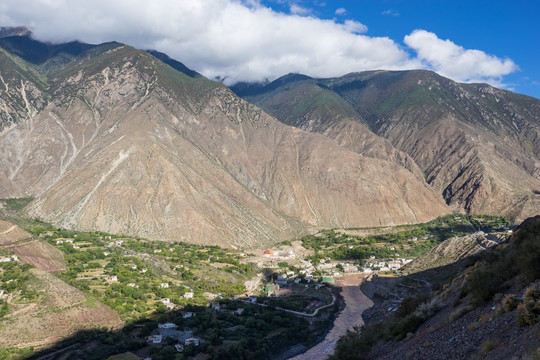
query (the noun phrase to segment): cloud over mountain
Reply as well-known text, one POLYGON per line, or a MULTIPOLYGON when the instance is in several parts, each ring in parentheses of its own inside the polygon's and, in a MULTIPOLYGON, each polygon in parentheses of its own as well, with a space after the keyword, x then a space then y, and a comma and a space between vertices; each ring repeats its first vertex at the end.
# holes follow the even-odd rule
POLYGON ((486 81, 501 85, 500 78, 518 68, 511 60, 503 60, 478 50, 467 50, 449 41, 442 40, 430 32, 418 30, 405 37, 405 43, 410 49, 387 37, 367 36, 367 25, 350 18, 344 21, 320 19, 303 11, 293 11, 289 14, 278 12, 255 1, 217 0, 154 1, 134 0, 84 0, 75 2, 64 0, 29 0, 23 7, 17 0, 4 0, 0 6, 0 23, 5 26, 24 25, 31 27, 38 40, 58 42, 76 39, 93 43, 116 40, 144 49, 155 49, 166 53, 208 77, 225 79, 226 83, 272 79, 289 72, 296 72, 318 77, 338 76, 350 72, 377 69, 399 69, 428 68, 460 81, 486 81), (419 55, 411 54, 411 48, 419 55))
POLYGON ((434 33, 423 30, 415 30, 409 35, 405 36, 404 41, 407 46, 416 51, 418 59, 422 61, 428 69, 432 69, 443 75, 462 82, 474 82, 485 81, 499 85, 500 79, 503 76, 518 70, 518 66, 510 59, 500 59, 495 56, 487 54, 481 50, 466 49, 456 44, 449 40, 443 40, 437 37, 434 33))

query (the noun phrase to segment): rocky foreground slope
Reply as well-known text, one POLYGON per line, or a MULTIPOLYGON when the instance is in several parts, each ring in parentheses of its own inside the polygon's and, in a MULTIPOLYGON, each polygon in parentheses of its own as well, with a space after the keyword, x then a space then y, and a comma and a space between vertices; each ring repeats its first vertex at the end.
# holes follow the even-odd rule
POLYGON ((3 129, 0 138, 0 197, 36 196, 26 209, 27 214, 66 228, 122 233, 151 239, 178 240, 227 246, 258 247, 299 236, 315 227, 358 227, 423 222, 447 213, 449 209, 441 198, 404 162, 368 157, 342 147, 326 137, 285 125, 258 108, 239 98, 223 85, 207 80, 192 72, 181 72, 148 53, 117 43, 110 43, 97 46, 75 43, 54 46, 38 43, 27 37, 1 38, 0 69, 3 84, 0 88, 0 114, 3 129))
POLYGON ((379 305, 363 316, 368 325, 362 330, 354 329, 339 341, 336 353, 330 359, 537 359, 540 353, 540 215, 523 222, 509 239, 482 251, 488 238, 471 237, 463 238, 461 246, 458 238, 447 240, 430 252, 415 260, 407 270, 415 272, 392 281, 387 278, 374 279, 365 289, 379 305), (405 297, 397 304, 389 305, 398 293, 405 297), (444 256, 460 260, 444 265, 444 256), (439 263, 438 267, 420 271, 429 267, 430 260, 432 265, 439 263), (385 285, 385 293, 380 292, 380 284, 385 285), (413 264, 418 260, 422 261, 419 267, 413 264))

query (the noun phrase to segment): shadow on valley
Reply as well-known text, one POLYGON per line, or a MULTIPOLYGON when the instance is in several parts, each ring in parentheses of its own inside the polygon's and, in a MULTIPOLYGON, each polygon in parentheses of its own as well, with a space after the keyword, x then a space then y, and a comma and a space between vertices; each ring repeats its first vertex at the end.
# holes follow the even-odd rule
POLYGON ((396 278, 375 277, 372 281, 364 282, 360 288, 375 301, 375 306, 363 314, 366 326, 352 329, 339 341, 335 353, 330 359, 393 359, 397 358, 424 359, 458 359, 473 358, 507 359, 515 355, 538 356, 540 307, 540 216, 528 219, 520 225, 509 240, 475 255, 469 256, 451 264, 396 278))
MULTIPOLYGON (((124 354, 111 359, 136 359, 150 357, 154 359, 186 359, 199 354, 205 354, 207 359, 258 359, 279 358, 281 354, 293 347, 297 350, 302 351, 321 340, 331 324, 331 319, 327 316, 309 318, 288 313, 269 305, 264 305, 260 302, 251 304, 247 301, 226 300, 213 303, 209 307, 188 305, 181 310, 158 314, 151 319, 138 321, 116 330, 103 329, 99 330, 81 331, 49 348, 37 352, 25 358, 34 360, 57 359, 107 359, 113 355, 124 354)), ((337 312, 339 306, 337 301, 332 312, 337 312)), ((297 306, 304 307, 303 303, 297 306)))

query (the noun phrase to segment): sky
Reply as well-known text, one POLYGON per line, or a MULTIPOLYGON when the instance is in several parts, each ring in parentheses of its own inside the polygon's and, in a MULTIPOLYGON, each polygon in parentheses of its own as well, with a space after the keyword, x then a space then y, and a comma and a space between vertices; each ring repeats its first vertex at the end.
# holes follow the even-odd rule
POLYGON ((95 44, 108 41, 119 41, 140 49, 154 49, 165 53, 211 79, 218 79, 229 85, 239 81, 270 81, 289 73, 300 73, 315 77, 334 77, 357 71, 378 70, 428 69, 460 82, 483 82, 540 99, 540 1, 534 0, 467 0, 288 0, 25 0, 22 7, 20 0, 3 0, 0 4, 0 26, 28 26, 36 39, 55 43, 76 40, 95 44))

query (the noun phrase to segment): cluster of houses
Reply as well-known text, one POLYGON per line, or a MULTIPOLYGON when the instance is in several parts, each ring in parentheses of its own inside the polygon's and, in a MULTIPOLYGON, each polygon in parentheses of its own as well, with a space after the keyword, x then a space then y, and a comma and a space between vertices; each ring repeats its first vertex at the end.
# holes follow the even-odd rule
POLYGON ((369 273, 375 270, 383 271, 387 271, 398 270, 403 266, 408 263, 412 261, 412 259, 408 259, 400 258, 392 260, 379 260, 372 257, 366 262, 364 269, 363 267, 363 272, 369 273))
POLYGON ((19 259, 17 255, 14 254, 9 256, 5 256, 1 258, 0 259, 0 263, 15 261, 19 261, 19 259))
POLYGON ((146 337, 147 343, 154 344, 158 344, 162 343, 163 339, 167 337, 171 337, 177 339, 179 343, 175 344, 175 348, 178 352, 182 352, 185 346, 193 345, 195 346, 199 346, 202 340, 201 338, 192 336, 191 331, 177 331, 178 326, 176 324, 169 322, 165 323, 158 323, 158 334, 154 334, 146 337))
POLYGON ((276 253, 272 250, 265 250, 263 254, 264 257, 267 257, 280 260, 290 259, 295 258, 295 255, 293 251, 289 250, 285 251, 281 251, 276 253))

